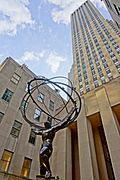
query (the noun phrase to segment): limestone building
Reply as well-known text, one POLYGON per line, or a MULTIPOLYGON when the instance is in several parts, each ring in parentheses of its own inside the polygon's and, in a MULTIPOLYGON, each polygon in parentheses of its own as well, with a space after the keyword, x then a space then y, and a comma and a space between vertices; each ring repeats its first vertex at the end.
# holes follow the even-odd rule
MULTIPOLYGON (((30 127, 23 119, 21 115, 20 110, 25 103, 22 99, 26 91, 27 86, 27 82, 37 76, 27 68, 24 64, 20 65, 11 58, 9 56, 0 66, 0 180, 12 179, 13 180, 20 180, 24 177, 32 179, 36 179, 36 175, 40 175, 39 168, 39 152, 41 144, 41 137, 36 135, 32 132, 30 127)), ((35 93, 34 97, 38 103, 38 104, 42 105, 44 101, 52 115, 57 107, 58 108, 61 104, 61 99, 59 95, 52 89, 46 85, 41 90, 41 92, 35 93)), ((64 173, 64 168, 63 154, 59 159, 60 153, 65 152, 64 147, 61 147, 61 141, 59 138, 59 133, 62 140, 64 137, 64 131, 57 133, 54 145, 54 161, 51 157, 51 166, 54 176, 60 176, 64 179, 65 174, 64 173), (58 161, 57 162, 54 167, 54 162, 58 161), (61 171, 58 170, 61 168, 61 171)), ((35 122, 44 121, 49 117, 44 115, 30 100, 26 107, 30 112, 30 119, 34 118, 35 122)))
POLYGON ((105 20, 104 18, 90 1, 88 0, 72 13, 71 18, 72 37, 73 53, 74 79, 75 84, 77 89, 81 96, 82 100, 82 110, 80 115, 75 124, 71 126, 71 140, 73 145, 71 150, 72 154, 72 180, 86 180, 90 179, 99 180, 119 180, 120 178, 120 34, 114 26, 112 26, 111 22, 105 20))
MULTIPOLYGON (((105 20, 90 1, 86 1, 83 5, 76 10, 71 16, 72 37, 73 53, 73 65, 69 74, 69 76, 77 90, 80 93, 82 101, 82 109, 80 114, 76 121, 67 128, 57 133, 54 143, 54 151, 51 160, 51 164, 53 175, 60 177, 60 180, 120 180, 120 47, 120 34, 116 27, 111 22, 105 20)), ((11 59, 9 57, 0 67, 0 118, 0 155, 2 171, 6 171, 6 173, 13 174, 20 177, 24 175, 32 179, 39 173, 39 169, 38 154, 41 142, 40 137, 36 137, 34 146, 34 137, 33 133, 30 140, 31 131, 28 124, 24 122, 19 111, 20 103, 25 92, 26 86, 26 82, 35 76, 25 65, 21 66, 11 59)), ((46 100, 49 108, 49 98, 48 94, 52 94, 51 99, 54 103, 54 107, 57 107, 56 103, 60 103, 59 97, 49 89, 50 93, 41 91, 42 95, 45 93, 46 100)), ((34 118, 35 106, 30 109, 33 109, 32 114, 34 118)), ((4 177, 4 180, 9 180, 4 177)))
POLYGON ((103 0, 106 6, 114 21, 119 29, 120 29, 120 1, 118 0, 103 0))

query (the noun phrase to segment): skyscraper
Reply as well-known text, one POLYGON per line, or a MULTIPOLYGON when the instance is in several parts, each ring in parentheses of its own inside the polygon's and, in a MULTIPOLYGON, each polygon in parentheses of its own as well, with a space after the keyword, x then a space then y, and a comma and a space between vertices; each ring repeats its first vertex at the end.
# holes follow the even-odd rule
POLYGON ((118 28, 120 29, 120 1, 118 0, 102 0, 104 1, 106 6, 112 17, 118 28))
POLYGON ((106 21, 93 4, 88 0, 72 13, 71 18, 72 39, 73 51, 73 69, 72 73, 74 77, 72 78, 77 89, 81 96, 82 102, 82 109, 80 115, 77 119, 76 124, 72 125, 71 130, 71 141, 73 145, 71 150, 72 154, 72 180, 86 180, 90 179, 99 180, 116 180, 120 179, 120 160, 119 162, 120 154, 120 86, 120 33, 111 21, 106 21))
POLYGON ((120 72, 120 46, 119 48, 120 40, 120 33, 115 32, 111 25, 102 16, 90 1, 88 0, 78 9, 71 15, 72 32, 73 48, 73 57, 74 61, 75 79, 79 82, 77 83, 79 87, 77 87, 80 91, 81 95, 105 83, 110 81, 115 78, 119 76, 120 72))

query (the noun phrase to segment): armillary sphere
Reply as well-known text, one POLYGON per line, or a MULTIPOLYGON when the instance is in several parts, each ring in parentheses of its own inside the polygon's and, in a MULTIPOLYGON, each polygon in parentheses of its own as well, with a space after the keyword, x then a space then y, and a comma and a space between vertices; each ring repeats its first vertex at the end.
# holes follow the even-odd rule
MULTIPOLYGON (((76 119, 80 112, 81 108, 81 99, 78 92, 76 90, 73 86, 72 82, 67 78, 65 77, 59 76, 51 78, 50 79, 40 76, 41 77, 37 77, 29 81, 28 84, 27 91, 22 100, 23 103, 24 101, 24 107, 22 104, 21 108, 21 112, 24 119, 29 125, 39 129, 44 130, 45 128, 43 124, 47 120, 48 116, 50 121, 51 119, 51 126, 57 126, 61 123, 63 124, 63 122, 72 109, 74 109, 74 112, 71 117, 69 121, 69 124, 73 122, 76 119), (41 102, 36 98, 40 93, 46 91, 48 92, 49 89, 56 94, 59 98, 61 103, 56 108, 54 111, 55 112, 51 112, 47 105, 45 100, 41 102), (37 109, 39 109, 41 113, 45 115, 46 119, 45 118, 42 122, 40 119, 40 122, 33 118, 35 117, 31 117, 30 112, 31 108, 29 106, 29 102, 32 102, 37 109), (28 104, 28 108, 27 106, 28 104)), ((65 124, 64 122, 64 126, 60 127, 63 128, 64 128, 68 126, 68 122, 65 124)))

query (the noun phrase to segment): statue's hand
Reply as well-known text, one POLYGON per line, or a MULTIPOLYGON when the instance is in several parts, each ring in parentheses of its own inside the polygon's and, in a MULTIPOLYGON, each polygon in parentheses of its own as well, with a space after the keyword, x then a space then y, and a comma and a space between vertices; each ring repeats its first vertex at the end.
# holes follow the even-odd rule
POLYGON ((38 134, 39 132, 40 131, 36 128, 32 126, 31 129, 35 134, 38 134))

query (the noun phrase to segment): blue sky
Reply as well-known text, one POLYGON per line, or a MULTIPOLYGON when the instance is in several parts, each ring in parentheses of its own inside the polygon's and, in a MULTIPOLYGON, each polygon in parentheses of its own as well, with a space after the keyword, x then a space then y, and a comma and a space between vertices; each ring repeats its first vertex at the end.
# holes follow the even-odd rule
MULTIPOLYGON (((47 77, 51 77, 59 75, 67 76, 72 63, 72 48, 71 35, 70 18, 70 14, 86 0, 0 0, 0 63, 7 57, 11 56, 15 60, 21 64, 26 64, 34 73, 38 75, 42 75, 47 77)), ((111 19, 102 1, 100 0, 91 0, 101 12, 105 18, 111 19)))

